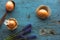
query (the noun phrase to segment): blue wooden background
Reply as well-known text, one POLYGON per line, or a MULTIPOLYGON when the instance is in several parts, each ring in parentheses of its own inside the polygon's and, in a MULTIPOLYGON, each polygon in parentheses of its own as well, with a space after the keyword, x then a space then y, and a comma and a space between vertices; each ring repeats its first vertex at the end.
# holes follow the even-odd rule
MULTIPOLYGON (((16 4, 14 11, 12 13, 8 13, 7 17, 6 18, 6 19, 11 18, 16 18, 16 20, 17 20, 19 24, 18 28, 14 31, 13 32, 9 31, 5 25, 3 24, 0 28, 0 40, 4 40, 8 35, 15 33, 19 31, 26 25, 31 23, 32 25, 32 33, 30 34, 34 34, 37 35, 37 39, 33 39, 36 40, 60 40, 60 34, 59 36, 60 32, 60 21, 59 23, 60 19, 60 0, 14 0, 14 1, 16 4), (36 8, 41 5, 45 5, 49 6, 51 10, 51 14, 49 18, 45 20, 43 20, 39 19, 36 15, 36 8), (45 28, 52 29, 56 31, 57 35, 41 36, 39 33, 39 32, 41 28, 45 28)), ((5 9, 5 5, 8 0, 0 0, 0 19, 2 17, 6 10, 5 9)))

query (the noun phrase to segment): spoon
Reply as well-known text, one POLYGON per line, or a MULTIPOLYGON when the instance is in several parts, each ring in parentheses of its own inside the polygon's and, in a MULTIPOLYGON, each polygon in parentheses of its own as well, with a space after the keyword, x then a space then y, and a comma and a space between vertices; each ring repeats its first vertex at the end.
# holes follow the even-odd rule
POLYGON ((12 1, 8 1, 6 4, 6 12, 2 17, 0 20, 0 27, 2 25, 6 17, 8 12, 12 12, 14 10, 15 6, 15 2, 11 0, 12 1), (14 7, 11 6, 12 4, 13 6, 14 7))

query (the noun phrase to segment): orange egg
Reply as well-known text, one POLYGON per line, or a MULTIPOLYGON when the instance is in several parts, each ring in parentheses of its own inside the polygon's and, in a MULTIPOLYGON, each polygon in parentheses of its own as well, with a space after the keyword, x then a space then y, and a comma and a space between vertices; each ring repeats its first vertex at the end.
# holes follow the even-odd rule
POLYGON ((12 1, 8 1, 6 4, 6 10, 8 11, 12 11, 14 9, 14 5, 12 1))
POLYGON ((8 29, 13 30, 17 28, 17 24, 16 20, 10 19, 9 18, 8 26, 7 24, 8 29))
POLYGON ((41 9, 37 11, 37 16, 41 18, 42 19, 46 19, 49 15, 49 14, 45 9, 41 9))

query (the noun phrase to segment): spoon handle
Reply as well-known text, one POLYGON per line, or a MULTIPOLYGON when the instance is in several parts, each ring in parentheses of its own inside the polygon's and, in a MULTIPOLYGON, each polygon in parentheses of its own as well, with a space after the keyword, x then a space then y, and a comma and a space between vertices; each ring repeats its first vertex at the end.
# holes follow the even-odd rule
POLYGON ((6 12, 0 20, 0 26, 1 26, 5 19, 7 15, 7 14, 6 12))

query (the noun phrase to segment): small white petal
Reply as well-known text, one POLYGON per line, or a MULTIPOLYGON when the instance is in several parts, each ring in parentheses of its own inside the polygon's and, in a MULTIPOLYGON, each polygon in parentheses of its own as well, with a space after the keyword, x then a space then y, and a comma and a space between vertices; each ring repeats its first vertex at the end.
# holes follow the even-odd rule
POLYGON ((9 20, 5 20, 4 23, 6 25, 8 25, 9 20))

